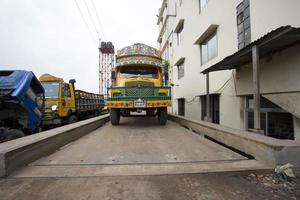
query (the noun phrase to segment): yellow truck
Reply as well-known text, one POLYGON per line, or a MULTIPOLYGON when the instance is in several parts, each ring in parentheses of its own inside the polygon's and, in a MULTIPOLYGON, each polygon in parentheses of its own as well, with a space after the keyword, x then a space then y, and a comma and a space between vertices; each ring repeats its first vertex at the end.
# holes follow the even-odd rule
POLYGON ((45 113, 42 122, 43 127, 60 125, 73 123, 79 120, 94 116, 100 115, 102 110, 104 107, 104 99, 103 95, 95 94, 87 92, 80 90, 75 90, 75 82, 74 78, 67 83, 61 78, 56 77, 49 74, 43 74, 39 79, 45 91, 45 113))
POLYGON ((167 107, 171 105, 171 87, 164 86, 163 75, 163 64, 160 51, 144 44, 136 43, 136 44, 123 48, 117 52, 116 61, 116 68, 112 73, 113 85, 108 91, 107 106, 110 110, 111 125, 118 125, 120 121, 120 116, 124 117, 129 116, 134 112, 140 113, 144 111, 148 117, 153 117, 158 116, 158 123, 161 125, 165 125, 167 121, 167 107))

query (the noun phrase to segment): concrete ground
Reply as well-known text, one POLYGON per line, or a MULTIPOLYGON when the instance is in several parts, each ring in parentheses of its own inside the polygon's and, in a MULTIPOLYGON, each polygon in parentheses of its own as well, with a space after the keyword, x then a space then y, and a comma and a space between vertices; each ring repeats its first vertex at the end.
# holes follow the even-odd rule
POLYGON ((43 158, 16 172, 6 179, 0 179, 0 199, 128 199, 132 200, 137 199, 175 199, 291 199, 296 199, 300 196, 296 186, 293 191, 274 192, 262 185, 248 181, 245 174, 252 170, 267 169, 264 165, 254 160, 250 160, 224 147, 214 143, 172 122, 168 122, 168 126, 158 126, 155 119, 139 117, 140 118, 122 118, 120 126, 112 126, 108 124, 84 137, 62 148, 50 156, 43 158), (234 171, 245 171, 238 173, 234 171))
POLYGON ((300 199, 299 179, 297 187, 291 190, 281 186, 272 187, 250 182, 245 178, 247 175, 232 173, 219 173, 179 175, 143 176, 98 177, 62 178, 16 178, 0 180, 0 200, 29 200, 38 199, 57 200, 61 199, 72 200, 118 200, 122 199, 133 200, 222 200, 242 200, 240 199, 249 200, 270 200, 293 200, 300 199))

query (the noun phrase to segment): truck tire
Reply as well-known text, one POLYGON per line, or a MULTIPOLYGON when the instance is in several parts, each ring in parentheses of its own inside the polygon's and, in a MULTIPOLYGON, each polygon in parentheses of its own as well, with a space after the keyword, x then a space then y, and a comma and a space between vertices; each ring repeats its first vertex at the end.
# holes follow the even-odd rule
POLYGON ((69 116, 68 120, 68 124, 70 124, 74 123, 78 121, 78 119, 76 115, 72 115, 70 116, 69 116))
POLYGON ((25 135, 21 130, 15 129, 9 129, 11 130, 7 130, 5 136, 6 134, 5 140, 4 138, 4 142, 20 138, 25 136, 25 135))
POLYGON ((120 119, 120 109, 112 108, 110 111, 110 120, 112 125, 119 125, 120 119))
POLYGON ((158 108, 158 124, 161 125, 166 125, 168 113, 167 115, 167 108, 165 107, 163 108, 158 108))

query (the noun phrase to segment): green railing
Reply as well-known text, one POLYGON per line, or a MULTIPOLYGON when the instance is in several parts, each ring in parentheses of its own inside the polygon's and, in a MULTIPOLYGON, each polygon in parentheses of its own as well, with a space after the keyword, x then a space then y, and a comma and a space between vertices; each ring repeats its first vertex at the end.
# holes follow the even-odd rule
POLYGON ((170 100, 171 98, 171 87, 161 86, 163 87, 116 87, 108 88, 108 100, 112 100, 116 101, 121 100, 132 100, 137 98, 141 98, 149 100, 170 100))

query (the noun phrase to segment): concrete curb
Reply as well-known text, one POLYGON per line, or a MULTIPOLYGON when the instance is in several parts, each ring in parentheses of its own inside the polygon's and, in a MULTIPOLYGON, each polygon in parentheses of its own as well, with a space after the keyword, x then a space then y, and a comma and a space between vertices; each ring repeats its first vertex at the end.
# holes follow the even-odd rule
POLYGON ((44 156, 46 156, 54 152, 61 147, 83 136, 100 127, 109 120, 109 115, 104 115, 99 117, 98 117, 79 122, 61 127, 29 136, 0 144, 0 177, 6 176, 10 174, 15 170, 20 168, 44 156))
POLYGON ((288 140, 282 140, 264 136, 249 132, 235 129, 203 121, 196 121, 185 118, 180 116, 169 114, 169 119, 170 119, 201 134, 205 135, 215 140, 228 146, 250 155, 253 156, 256 160, 260 161, 273 168, 279 165, 290 163, 294 165, 294 167, 300 167, 300 144, 294 141, 288 140))

